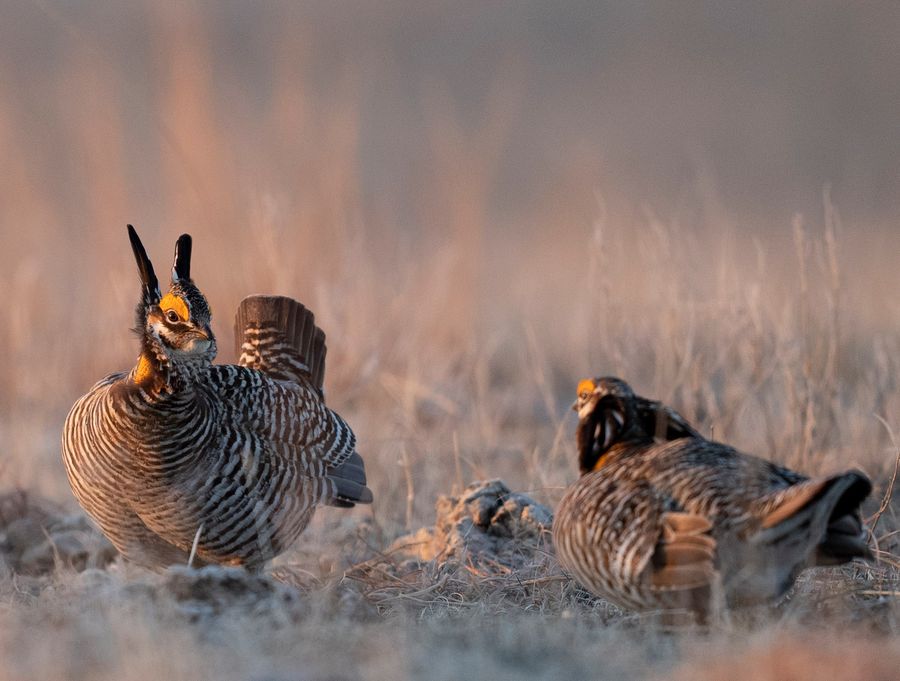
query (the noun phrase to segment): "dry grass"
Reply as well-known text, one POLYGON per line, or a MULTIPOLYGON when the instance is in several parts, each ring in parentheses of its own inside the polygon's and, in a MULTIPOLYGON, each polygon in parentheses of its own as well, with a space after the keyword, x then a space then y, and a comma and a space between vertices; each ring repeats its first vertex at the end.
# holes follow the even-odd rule
MULTIPOLYGON (((133 220, 162 273, 181 230, 195 235, 194 275, 214 307, 214 329, 227 347, 231 310, 250 291, 293 295, 313 308, 329 342, 328 398, 357 431, 377 504, 349 513, 325 509, 286 563, 301 596, 275 615, 241 612, 195 620, 141 590, 150 577, 119 570, 93 581, 60 567, 49 584, 6 573, 0 589, 0 678, 184 679, 623 678, 675 674, 676 678, 798 678, 890 678, 900 656, 896 635, 900 526, 890 496, 900 431, 900 336, 896 333, 900 271, 857 229, 844 225, 826 192, 820 213, 759 233, 732 225, 685 224, 645 211, 624 221, 607 213, 600 186, 569 213, 559 209, 591 178, 573 176, 516 226, 495 224, 496 165, 519 94, 515 74, 500 73, 478 122, 460 121, 438 87, 425 96, 425 173, 403 199, 367 192, 360 72, 323 83, 315 78, 316 59, 297 36, 281 36, 266 53, 269 90, 245 111, 198 26, 201 16, 154 10, 148 31, 152 59, 142 82, 130 82, 105 47, 72 29, 42 94, 54 137, 37 143, 28 105, 0 78, 0 143, 7 172, 0 176, 0 287, 8 304, 0 333, 0 475, 5 486, 28 489, 75 510, 59 457, 59 433, 68 406, 98 378, 133 363, 136 339, 127 332, 139 288, 123 225, 133 220), (666 636, 649 619, 628 616, 584 596, 544 556, 517 572, 469 567, 382 575, 368 569, 399 535, 432 522, 435 499, 476 479, 497 478, 553 507, 575 474, 570 399, 579 377, 620 374, 640 392, 669 401, 714 437, 812 473, 859 467, 877 482, 868 507, 882 564, 806 578, 791 602, 708 635, 666 636), (59 169, 53 152, 62 139, 67 167, 59 169)), ((882 250, 896 252, 896 235, 884 232, 882 250)))

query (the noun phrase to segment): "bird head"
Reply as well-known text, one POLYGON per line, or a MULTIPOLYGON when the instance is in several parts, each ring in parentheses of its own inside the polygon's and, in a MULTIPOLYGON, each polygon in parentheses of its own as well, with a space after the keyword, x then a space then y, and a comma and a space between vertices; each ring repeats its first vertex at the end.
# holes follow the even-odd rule
POLYGON ((578 414, 579 422, 576 437, 579 455, 579 467, 582 474, 595 470, 604 463, 604 457, 615 444, 627 440, 635 426, 635 396, 630 386, 620 379, 612 377, 604 377, 583 380, 578 383, 577 398, 572 407, 578 414))
POLYGON ((196 286, 190 276, 190 265, 192 241, 190 235, 184 234, 176 242, 174 263, 169 291, 163 297, 151 262, 134 228, 129 224, 128 231, 138 268, 142 286, 142 295, 136 310, 136 330, 142 337, 146 349, 152 349, 157 356, 161 353, 170 360, 178 361, 203 360, 212 361, 216 352, 215 339, 210 326, 211 312, 205 297, 196 286))

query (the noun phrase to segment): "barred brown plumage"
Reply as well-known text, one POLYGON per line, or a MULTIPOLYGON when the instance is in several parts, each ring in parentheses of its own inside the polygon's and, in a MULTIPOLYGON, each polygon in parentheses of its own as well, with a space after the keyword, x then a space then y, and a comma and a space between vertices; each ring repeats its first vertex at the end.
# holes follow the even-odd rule
POLYGON ((553 537, 560 563, 588 590, 626 608, 641 610, 686 609, 705 619, 720 594, 729 608, 779 599, 788 590, 804 567, 839 564, 855 558, 871 558, 858 506, 872 490, 868 478, 856 471, 811 479, 786 468, 702 437, 681 415, 662 404, 635 395, 628 384, 614 377, 582 380, 574 407, 579 415, 577 438, 581 476, 566 492, 554 518, 553 537))
POLYGON ((178 240, 170 290, 162 297, 153 268, 135 231, 129 225, 129 234, 141 277, 142 295, 136 314, 142 349, 134 369, 107 376, 76 402, 64 423, 62 455, 73 491, 81 505, 128 560, 152 568, 187 562, 241 565, 254 570, 292 544, 307 525, 318 504, 348 507, 372 501, 361 456, 356 451, 355 435, 341 417, 324 405, 323 387, 325 334, 315 325, 314 314, 292 299, 274 296, 249 296, 238 307, 235 329, 240 357, 239 365, 212 365, 216 350, 207 301, 190 277, 191 238, 185 234, 178 240))

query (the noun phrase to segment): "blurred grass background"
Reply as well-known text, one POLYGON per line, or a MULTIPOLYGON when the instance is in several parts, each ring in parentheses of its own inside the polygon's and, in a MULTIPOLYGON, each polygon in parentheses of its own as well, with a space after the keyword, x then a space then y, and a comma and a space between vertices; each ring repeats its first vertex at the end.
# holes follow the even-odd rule
POLYGON ((386 2, 67 3, 37 0, 5 4, 0 25, 0 287, 8 304, 0 333, 0 444, 4 480, 73 504, 59 459, 59 434, 66 411, 98 378, 134 363, 137 342, 129 331, 139 286, 123 225, 135 223, 161 275, 169 270, 174 239, 185 230, 195 236, 194 277, 211 302, 222 361, 232 360, 230 323, 238 301, 252 291, 293 295, 314 309, 328 336, 327 396, 356 429, 378 500, 374 513, 393 532, 429 521, 435 496, 476 478, 498 477, 552 505, 574 475, 570 401, 579 377, 618 373, 645 394, 669 401, 714 436, 811 472, 858 466, 882 481, 895 461, 889 428, 899 429, 897 216, 900 161, 897 121, 900 10, 893 6, 688 3, 386 2))
POLYGON ((138 346, 129 329, 140 288, 124 225, 135 223, 162 278, 168 273, 176 237, 185 230, 195 236, 193 274, 212 305, 221 361, 232 361, 230 321, 240 299, 254 291, 292 295, 311 307, 328 335, 327 399, 355 428, 377 498, 372 509, 321 512, 289 560, 332 584, 302 595, 311 615, 274 633, 255 620, 222 618, 212 627, 164 624, 156 610, 142 611, 104 583, 124 574, 74 576, 61 570, 36 597, 16 575, 0 581, 0 641, 11 678, 41 677, 180 678, 494 678, 670 675, 701 678, 893 678, 897 640, 870 636, 896 633, 897 512, 888 505, 876 530, 882 565, 844 573, 867 602, 834 616, 818 577, 761 632, 734 631, 701 640, 669 639, 627 620, 614 627, 587 611, 557 610, 558 596, 517 609, 488 594, 455 624, 449 602, 358 618, 341 601, 340 576, 352 552, 380 550, 397 535, 432 522, 435 498, 478 478, 498 478, 552 506, 575 476, 572 401, 580 377, 617 373, 645 395, 666 400, 715 437, 814 474, 859 466, 877 482, 866 516, 875 513, 893 471, 900 421, 899 135, 900 6, 886 3, 478 1, 198 2, 12 0, 0 5, 0 288, 5 304, 0 333, 0 488, 19 486, 75 510, 58 450, 66 410, 100 377, 133 364, 138 346), (793 630, 804 606, 822 629, 832 622, 841 634, 793 630))

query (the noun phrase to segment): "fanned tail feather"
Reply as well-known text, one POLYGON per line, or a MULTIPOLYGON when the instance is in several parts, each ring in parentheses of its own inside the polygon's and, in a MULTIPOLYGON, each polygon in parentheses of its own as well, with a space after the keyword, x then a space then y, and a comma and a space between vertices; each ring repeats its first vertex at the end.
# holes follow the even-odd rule
POLYGON ((321 394, 324 378, 326 348, 324 332, 316 326, 313 313, 300 303, 290 298, 281 296, 252 295, 246 298, 239 305, 235 320, 235 341, 240 364, 257 369, 281 380, 308 380, 321 394))

